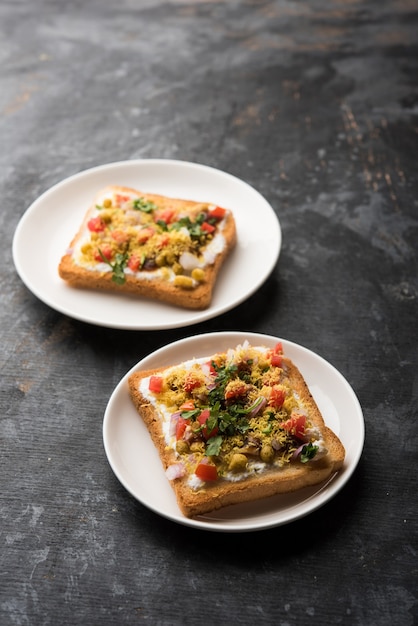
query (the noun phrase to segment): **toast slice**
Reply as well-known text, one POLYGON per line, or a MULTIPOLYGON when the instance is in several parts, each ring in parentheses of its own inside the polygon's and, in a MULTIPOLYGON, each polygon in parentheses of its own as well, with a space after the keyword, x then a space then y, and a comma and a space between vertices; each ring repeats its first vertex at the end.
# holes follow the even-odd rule
POLYGON ((112 291, 155 299, 188 309, 204 309, 210 305, 217 276, 227 256, 236 243, 236 230, 235 221, 231 211, 212 204, 172 198, 143 192, 128 187, 110 186, 99 192, 93 204, 88 210, 78 231, 60 262, 58 269, 60 277, 73 287, 112 291))
POLYGON ((273 350, 262 346, 254 347, 246 342, 226 352, 159 369, 133 373, 128 380, 130 397, 144 422, 158 451, 167 476, 175 492, 179 507, 185 516, 193 517, 207 513, 228 505, 256 500, 277 494, 295 491, 307 486, 318 484, 329 478, 343 466, 346 450, 337 435, 326 425, 301 373, 291 360, 283 356, 281 342, 273 350))

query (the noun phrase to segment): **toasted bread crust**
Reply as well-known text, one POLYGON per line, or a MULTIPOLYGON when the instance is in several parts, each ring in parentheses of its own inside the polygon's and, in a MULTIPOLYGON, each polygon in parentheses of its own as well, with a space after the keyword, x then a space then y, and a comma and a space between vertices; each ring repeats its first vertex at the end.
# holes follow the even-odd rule
MULTIPOLYGON (((305 487, 321 483, 330 477, 343 466, 345 455, 344 446, 332 430, 325 425, 321 414, 298 368, 288 359, 283 359, 291 384, 309 410, 310 418, 314 425, 320 428, 323 439, 328 452, 323 458, 309 463, 291 462, 281 469, 273 468, 238 481, 219 480, 213 483, 208 482, 196 490, 188 485, 188 475, 171 481, 179 507, 185 516, 193 517, 207 513, 229 505, 253 501, 278 494, 296 491, 305 487)), ((141 380, 155 374, 161 373, 168 368, 133 373, 128 380, 130 396, 139 414, 143 420, 159 453, 164 469, 166 469, 178 460, 174 451, 166 445, 158 411, 140 392, 139 385, 141 380)))
MULTIPOLYGON (((156 300, 184 308, 193 309, 205 309, 210 305, 217 277, 225 260, 236 244, 236 227, 233 215, 229 212, 226 217, 222 234, 225 240, 225 247, 217 254, 213 263, 205 267, 205 280, 192 288, 177 287, 170 281, 158 277, 152 278, 142 278, 137 274, 125 274, 125 282, 121 285, 114 282, 111 270, 102 272, 85 268, 74 262, 72 251, 94 210, 94 203, 85 216, 82 224, 78 232, 71 242, 68 253, 63 256, 58 267, 59 276, 72 287, 122 293, 156 300)), ((106 189, 111 193, 135 195, 157 204, 160 209, 168 207, 176 209, 191 210, 202 204, 194 201, 170 198, 156 194, 145 193, 127 187, 115 186, 110 186, 106 189)), ((107 191, 103 190, 101 196, 107 191)))

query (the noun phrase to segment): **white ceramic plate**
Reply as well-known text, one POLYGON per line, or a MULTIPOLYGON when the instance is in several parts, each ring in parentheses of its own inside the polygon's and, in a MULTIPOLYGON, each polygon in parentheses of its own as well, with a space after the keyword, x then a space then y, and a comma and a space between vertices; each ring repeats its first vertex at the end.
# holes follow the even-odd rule
POLYGON ((198 335, 172 343, 146 357, 126 374, 115 389, 106 408, 103 426, 104 447, 109 463, 120 482, 136 499, 155 512, 173 521, 193 527, 212 531, 237 532, 260 530, 288 523, 304 516, 326 503, 347 483, 357 465, 362 452, 364 440, 364 422, 361 407, 354 392, 346 380, 335 368, 322 358, 309 350, 296 344, 282 339, 285 354, 294 361, 304 376, 328 426, 339 436, 346 449, 346 457, 343 469, 325 483, 291 494, 279 495, 257 502, 226 507, 217 512, 193 519, 186 518, 178 508, 173 490, 166 477, 158 454, 140 417, 135 410, 128 394, 127 380, 131 372, 179 363, 190 358, 208 356, 241 343, 246 339, 253 345, 274 346, 279 339, 271 336, 239 332, 224 332, 198 335))
POLYGON ((107 164, 84 171, 60 182, 40 196, 25 212, 16 229, 13 244, 13 258, 18 274, 29 289, 42 301, 58 311, 76 319, 106 327, 137 330, 177 328, 193 324, 212 318, 233 308, 253 294, 265 281, 276 264, 281 246, 281 227, 273 209, 260 193, 243 181, 227 173, 203 165, 179 161, 150 159, 127 161, 107 164), (165 304, 124 295, 76 289, 68 286, 58 275, 58 264, 78 229, 85 212, 92 203, 98 191, 109 184, 128 186, 142 191, 199 201, 209 201, 233 210, 237 228, 237 245, 220 272, 210 307, 203 311, 185 310, 165 304))

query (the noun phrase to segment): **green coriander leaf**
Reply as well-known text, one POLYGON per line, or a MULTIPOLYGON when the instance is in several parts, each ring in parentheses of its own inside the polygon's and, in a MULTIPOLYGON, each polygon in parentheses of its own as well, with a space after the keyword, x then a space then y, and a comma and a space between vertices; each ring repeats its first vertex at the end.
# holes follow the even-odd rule
POLYGON ((187 411, 183 411, 181 412, 181 416, 185 419, 190 419, 198 416, 203 411, 199 408, 197 409, 195 409, 187 411))
POLYGON ((115 262, 112 266, 113 272, 112 281, 120 285, 124 284, 126 279, 125 276, 124 271, 129 256, 125 252, 124 254, 118 253, 115 258, 115 262))
POLYGON ((300 457, 301 463, 305 463, 314 458, 319 448, 312 444, 310 443, 305 445, 302 449, 300 457))
POLYGON ((195 220, 196 224, 202 225, 201 224, 206 221, 207 217, 206 213, 202 212, 200 213, 199 213, 195 220))
POLYGON ((184 227, 188 229, 192 226, 192 223, 189 217, 184 217, 177 220, 179 221, 173 222, 170 226, 170 230, 179 230, 184 227))
POLYGON ((167 223, 165 221, 161 220, 157 220, 157 225, 164 231, 168 231, 167 223))
POLYGON ((98 251, 103 261, 111 267, 113 273, 112 277, 112 281, 120 285, 124 284, 126 279, 125 276, 124 271, 129 256, 125 252, 124 254, 118 253, 113 264, 108 260, 100 249, 98 251))
POLYGON ((188 230, 189 234, 192 239, 199 239, 202 237, 206 237, 208 233, 201 228, 201 224, 205 221, 205 213, 200 213, 197 217, 193 223, 188 216, 181 218, 177 221, 171 224, 169 230, 180 230, 181 228, 185 228, 188 230))
POLYGON ((205 454, 207 456, 216 456, 219 454, 223 438, 220 434, 210 438, 207 442, 207 444, 205 454))
POLYGON ((218 415, 211 413, 208 419, 206 420, 205 425, 206 428, 209 433, 218 427, 218 415))
POLYGON ((138 198, 133 201, 133 207, 135 210, 139 210, 145 212, 145 213, 149 213, 157 209, 157 207, 153 202, 149 201, 142 197, 138 198))

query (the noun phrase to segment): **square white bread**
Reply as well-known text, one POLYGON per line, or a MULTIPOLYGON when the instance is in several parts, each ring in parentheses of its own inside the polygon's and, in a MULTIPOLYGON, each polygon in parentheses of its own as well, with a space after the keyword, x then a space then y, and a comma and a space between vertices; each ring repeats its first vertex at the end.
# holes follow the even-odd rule
POLYGON ((325 481, 344 466, 345 450, 339 438, 327 427, 300 371, 282 352, 281 343, 273 349, 245 344, 223 353, 155 370, 133 373, 128 380, 130 396, 158 451, 166 474, 175 492, 179 507, 186 517, 198 516, 228 505, 256 500, 277 494, 295 491, 325 481))
POLYGON ((189 309, 205 309, 210 305, 217 276, 226 258, 236 244, 236 229, 234 217, 230 210, 208 203, 166 197, 161 195, 146 193, 126 187, 110 186, 100 191, 86 214, 80 228, 60 262, 58 270, 61 278, 74 287, 117 292, 158 300, 189 309))

